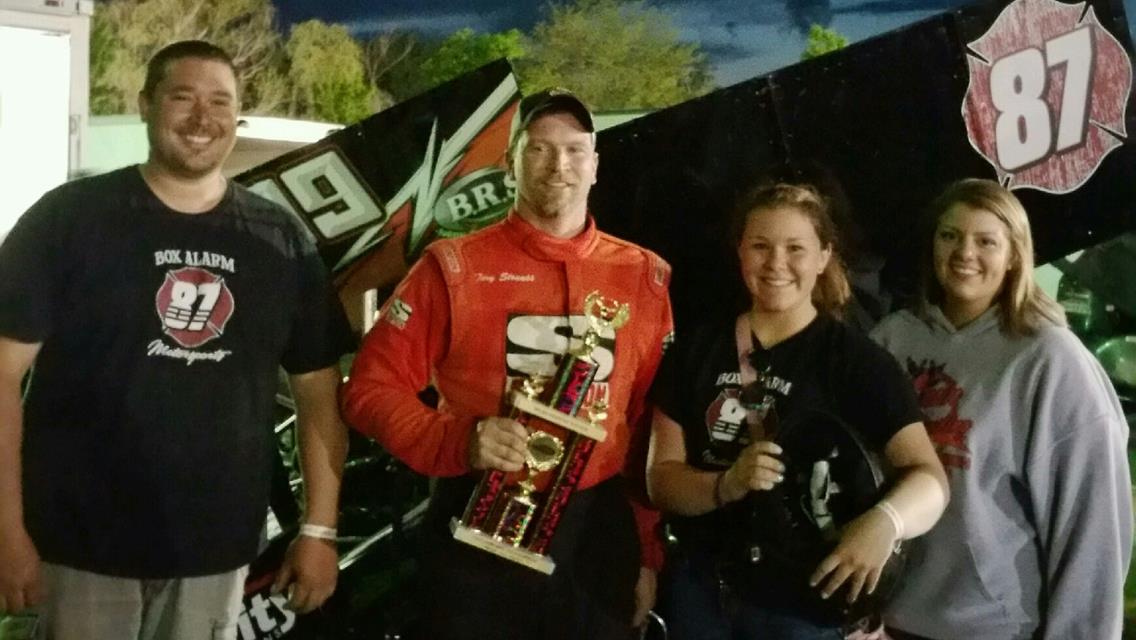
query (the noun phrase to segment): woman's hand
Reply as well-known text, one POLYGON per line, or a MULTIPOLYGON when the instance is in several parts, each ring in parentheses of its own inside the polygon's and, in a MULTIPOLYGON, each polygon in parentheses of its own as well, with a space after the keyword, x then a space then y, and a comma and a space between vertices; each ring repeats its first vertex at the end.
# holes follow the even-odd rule
POLYGON ((751 491, 769 490, 782 481, 785 467, 776 457, 782 453, 781 447, 770 441, 757 441, 744 448, 734 463, 724 474, 719 483, 717 497, 723 504, 738 501, 751 491))
POLYGON ((878 583, 883 566, 894 551, 897 536, 897 532, 890 518, 881 509, 871 508, 847 525, 836 548, 819 565, 810 579, 810 585, 816 587, 822 583, 821 594, 823 598, 828 598, 847 582, 847 602, 852 603, 863 593, 873 593, 878 583))

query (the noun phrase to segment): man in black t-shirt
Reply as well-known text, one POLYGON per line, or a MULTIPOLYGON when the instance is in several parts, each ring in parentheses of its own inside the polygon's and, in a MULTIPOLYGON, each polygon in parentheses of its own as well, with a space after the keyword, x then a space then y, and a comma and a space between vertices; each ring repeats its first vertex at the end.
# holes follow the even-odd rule
POLYGON ((304 523, 284 562, 277 585, 290 588, 292 606, 303 612, 321 604, 334 589, 337 573, 335 530, 346 433, 336 411, 339 357, 351 348, 351 335, 308 231, 286 211, 222 177, 221 165, 234 146, 239 97, 232 59, 220 49, 198 40, 172 44, 152 58, 139 102, 151 145, 147 163, 70 183, 49 192, 23 216, 0 247, 0 461, 0 615, 33 608, 49 638, 99 640, 234 638, 246 567, 256 554, 267 507, 274 443, 272 424, 278 367, 287 370, 296 402, 306 497, 304 523), (36 370, 21 404, 21 381, 34 362, 36 370))

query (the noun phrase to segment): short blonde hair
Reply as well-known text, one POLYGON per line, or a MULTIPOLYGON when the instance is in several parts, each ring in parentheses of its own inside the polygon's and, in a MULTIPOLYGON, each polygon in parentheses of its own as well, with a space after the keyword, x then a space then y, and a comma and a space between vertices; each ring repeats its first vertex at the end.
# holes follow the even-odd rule
POLYGON ((829 249, 831 253, 827 266, 818 277, 811 296, 818 310, 839 318, 843 316, 843 310, 851 296, 851 289, 838 246, 838 230, 830 214, 828 201, 811 185, 778 183, 760 185, 743 194, 736 206, 733 218, 732 238, 735 247, 739 246, 750 216, 756 212, 784 207, 797 210, 810 221, 823 249, 829 249))
POLYGON ((922 288, 918 309, 924 315, 930 305, 941 305, 945 291, 935 275, 933 250, 934 238, 940 219, 954 206, 961 205, 991 213, 1006 225, 1011 249, 1010 264, 995 303, 1000 307, 1002 328, 1007 333, 1017 336, 1032 335, 1045 326, 1066 324, 1063 308, 1036 285, 1033 274, 1035 257, 1028 215, 1023 206, 1013 193, 995 181, 971 178, 958 181, 948 186, 930 205, 923 239, 925 243, 921 258, 922 288))

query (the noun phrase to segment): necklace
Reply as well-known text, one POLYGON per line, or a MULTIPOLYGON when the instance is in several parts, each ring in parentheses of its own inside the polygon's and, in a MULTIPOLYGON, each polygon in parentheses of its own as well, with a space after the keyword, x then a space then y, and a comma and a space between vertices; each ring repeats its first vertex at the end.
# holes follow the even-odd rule
POLYGON ((761 345, 753 326, 751 314, 747 314, 738 318, 736 325, 736 337, 742 386, 739 391, 738 401, 746 412, 746 421, 751 442, 771 438, 775 430, 776 420, 774 406, 776 398, 773 392, 773 372, 774 348, 766 349, 761 345))
POLYGON ((748 354, 748 361, 755 374, 753 381, 743 387, 741 398, 743 405, 746 409, 758 412, 762 419, 772 407, 776 397, 772 394, 774 348, 767 349, 763 348, 754 335, 753 339, 754 347, 748 354))

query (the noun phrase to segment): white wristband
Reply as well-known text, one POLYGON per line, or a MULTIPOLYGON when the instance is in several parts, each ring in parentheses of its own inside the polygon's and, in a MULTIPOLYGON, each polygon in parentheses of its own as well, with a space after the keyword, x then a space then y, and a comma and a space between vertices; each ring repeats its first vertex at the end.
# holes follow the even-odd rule
POLYGON ((905 525, 900 515, 894 507, 888 500, 884 499, 875 504, 874 507, 882 511, 891 521, 896 532, 896 541, 903 540, 905 531, 905 525))
POLYGON ((300 525, 299 531, 299 535, 316 539, 334 541, 337 539, 337 529, 320 525, 310 524, 305 523, 300 525))

